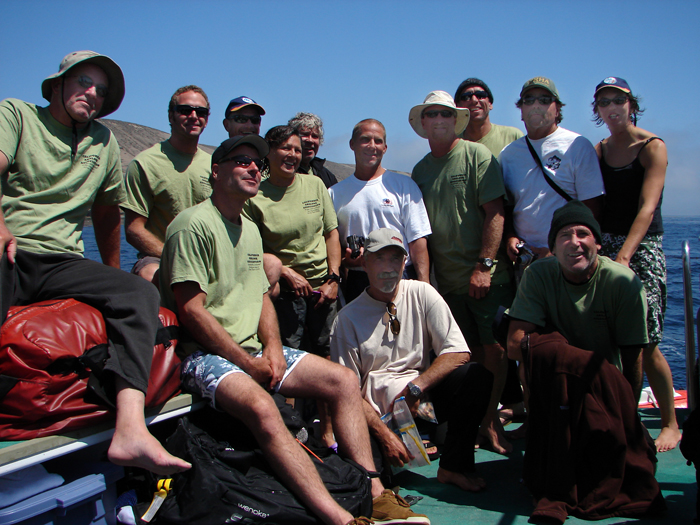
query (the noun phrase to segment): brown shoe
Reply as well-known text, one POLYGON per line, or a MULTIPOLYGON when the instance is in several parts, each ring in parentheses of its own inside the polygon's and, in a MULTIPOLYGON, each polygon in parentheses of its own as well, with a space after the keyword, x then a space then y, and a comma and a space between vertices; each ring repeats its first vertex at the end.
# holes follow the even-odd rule
POLYGON ((422 525, 430 525, 430 521, 425 515, 413 513, 410 509, 410 505, 402 498, 389 489, 385 489, 382 494, 373 500, 373 509, 372 518, 375 522, 383 524, 399 524, 422 525))
POLYGON ((364 517, 360 517, 356 518, 346 524, 347 525, 370 525, 375 523, 372 519, 364 517))

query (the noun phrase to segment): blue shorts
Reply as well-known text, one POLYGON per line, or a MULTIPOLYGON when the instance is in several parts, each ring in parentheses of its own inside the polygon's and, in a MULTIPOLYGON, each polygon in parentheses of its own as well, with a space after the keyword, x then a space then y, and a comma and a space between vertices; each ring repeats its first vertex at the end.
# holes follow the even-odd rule
MULTIPOLYGON (((212 407, 216 409, 215 395, 217 387, 226 376, 233 373, 247 373, 241 368, 220 356, 197 351, 186 357, 182 364, 181 375, 182 386, 188 392, 199 395, 208 401, 212 407)), ((283 346, 283 352, 287 364, 287 368, 280 382, 273 391, 277 392, 300 360, 308 354, 303 351, 283 346)), ((254 355, 254 357, 262 357, 262 351, 254 355)))

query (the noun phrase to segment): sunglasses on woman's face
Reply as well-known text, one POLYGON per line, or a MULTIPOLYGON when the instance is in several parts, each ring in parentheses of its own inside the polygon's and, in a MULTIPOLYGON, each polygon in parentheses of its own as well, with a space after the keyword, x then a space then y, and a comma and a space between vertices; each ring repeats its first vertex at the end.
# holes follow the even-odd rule
POLYGON ((598 99, 596 103, 600 107, 606 107, 613 103, 619 106, 624 104, 628 100, 627 96, 621 95, 612 99, 606 98, 602 98, 598 99))

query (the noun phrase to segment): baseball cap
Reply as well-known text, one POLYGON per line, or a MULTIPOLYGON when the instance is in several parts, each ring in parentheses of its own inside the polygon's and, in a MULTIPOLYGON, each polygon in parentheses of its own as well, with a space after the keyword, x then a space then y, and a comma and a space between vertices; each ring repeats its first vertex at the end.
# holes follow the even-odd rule
POLYGON ((601 89, 608 88, 614 88, 629 94, 631 93, 631 89, 628 84, 627 81, 619 77, 607 77, 599 83, 596 87, 594 95, 598 93, 601 89))
POLYGON ((249 144, 257 150, 261 158, 266 157, 269 152, 269 147, 266 141, 258 135, 252 134, 245 135, 238 135, 230 138, 222 142, 220 146, 213 153, 211 162, 212 166, 216 164, 235 148, 244 144, 249 144))
POLYGON ((245 96, 241 96, 231 100, 228 105, 225 111, 225 118, 229 118, 231 112, 234 112, 248 106, 254 106, 259 112, 261 116, 265 115, 265 111, 263 107, 250 98, 245 96))
POLYGON ((551 93, 558 101, 560 101, 560 97, 555 85, 553 81, 545 77, 533 77, 526 82, 523 86, 520 93, 520 98, 522 98, 525 92, 531 89, 539 87, 545 89, 551 93))
POLYGON ((365 241, 364 250, 373 253, 390 246, 394 246, 400 248, 405 255, 408 255, 403 243, 403 239, 400 233, 390 228, 381 228, 371 232, 365 241))

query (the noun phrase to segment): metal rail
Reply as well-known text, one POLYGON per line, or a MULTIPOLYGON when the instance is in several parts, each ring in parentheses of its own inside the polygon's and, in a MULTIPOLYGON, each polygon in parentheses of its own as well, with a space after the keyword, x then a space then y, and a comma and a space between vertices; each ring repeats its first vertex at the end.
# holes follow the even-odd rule
MULTIPOLYGON (((686 374, 688 406, 691 410, 695 408, 698 393, 697 382, 697 378, 695 373, 696 365, 695 326, 695 318, 693 310, 692 283, 690 265, 690 253, 688 240, 683 242, 682 253, 685 322, 686 360, 686 374)), ((698 315, 700 318, 700 309, 698 315)), ((698 328, 700 333, 700 324, 698 328)))

